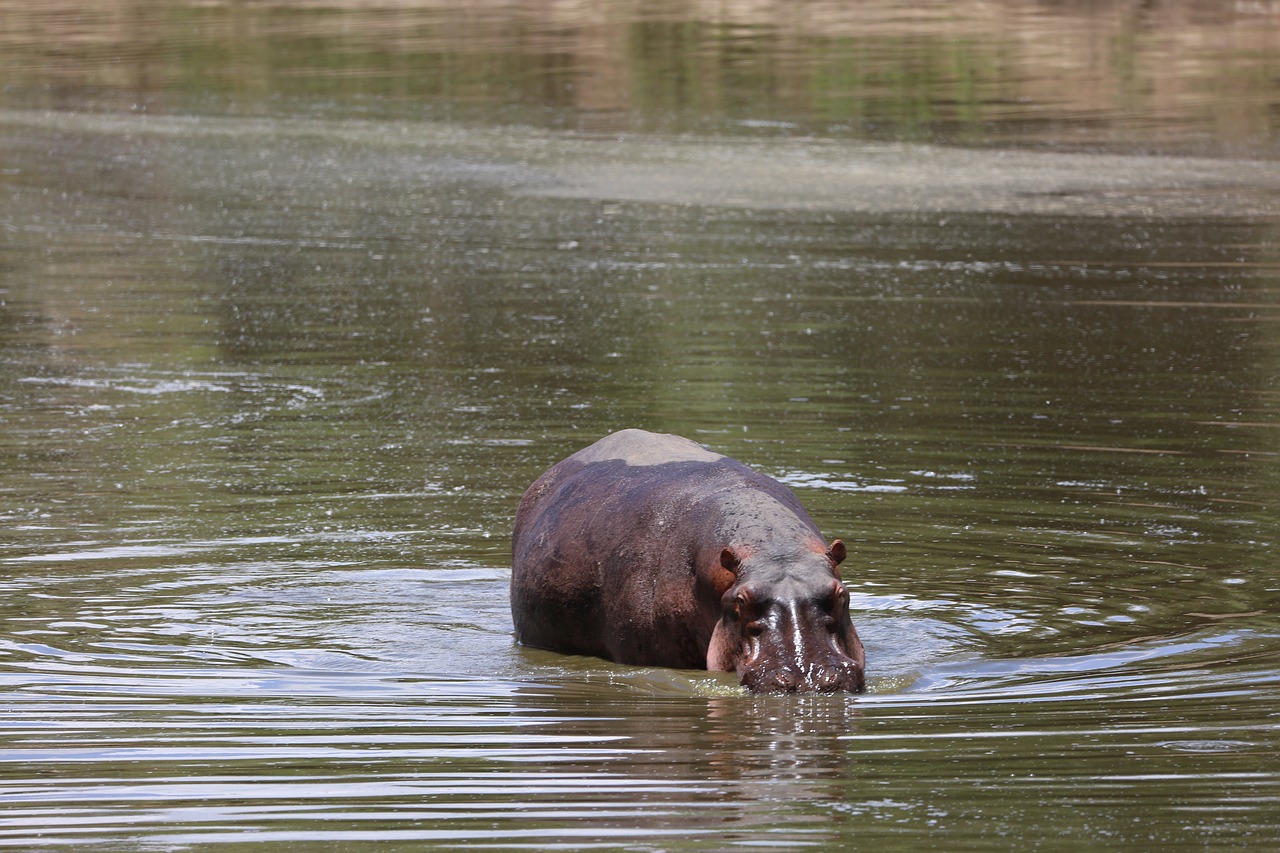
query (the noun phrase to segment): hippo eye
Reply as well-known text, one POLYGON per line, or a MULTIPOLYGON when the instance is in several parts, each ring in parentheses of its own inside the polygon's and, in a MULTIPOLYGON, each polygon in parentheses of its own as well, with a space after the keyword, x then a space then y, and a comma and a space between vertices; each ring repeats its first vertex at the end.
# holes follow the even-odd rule
POLYGON ((847 605, 847 590, 837 581, 833 585, 829 593, 821 598, 819 602, 820 607, 825 611, 830 612, 835 612, 843 610, 847 605))
POLYGON ((759 620, 754 620, 747 623, 744 627, 744 632, 751 637, 759 637, 765 632, 766 627, 763 621, 759 620))

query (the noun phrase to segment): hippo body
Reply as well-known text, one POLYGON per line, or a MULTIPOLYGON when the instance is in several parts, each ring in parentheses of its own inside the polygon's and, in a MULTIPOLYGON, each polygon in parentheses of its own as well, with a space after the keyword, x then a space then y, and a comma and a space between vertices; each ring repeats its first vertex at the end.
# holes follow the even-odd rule
POLYGON ((838 539, 829 546, 794 495, 780 483, 686 439, 626 429, 606 437, 553 466, 528 488, 519 506, 514 527, 511 603, 517 638, 522 644, 561 652, 599 656, 622 663, 736 672, 745 687, 762 692, 858 691, 864 686, 864 652, 848 612, 848 596, 836 569, 846 550, 838 539))

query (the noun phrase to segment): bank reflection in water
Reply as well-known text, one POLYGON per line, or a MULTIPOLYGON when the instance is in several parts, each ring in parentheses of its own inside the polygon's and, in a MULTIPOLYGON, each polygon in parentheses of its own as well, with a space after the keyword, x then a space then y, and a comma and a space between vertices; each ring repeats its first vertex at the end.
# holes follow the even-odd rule
POLYGON ((643 130, 831 133, 866 138, 1139 146, 1145 148, 1275 153, 1275 90, 1272 60, 1280 40, 1280 15, 1270 3, 1059 4, 1014 0, 991 3, 617 3, 376 5, 332 3, 319 15, 298 4, 176 4, 118 0, 92 8, 63 0, 49 4, 0 3, 0 64, 9 80, 0 102, 10 106, 274 115, 283 110, 359 116, 518 121, 595 131, 643 130))

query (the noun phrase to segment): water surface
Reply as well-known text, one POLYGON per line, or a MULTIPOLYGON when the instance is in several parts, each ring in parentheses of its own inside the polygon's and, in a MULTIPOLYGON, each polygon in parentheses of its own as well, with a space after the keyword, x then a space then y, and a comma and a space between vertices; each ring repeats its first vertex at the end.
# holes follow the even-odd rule
POLYGON ((1277 20, 1262 3, 1211 13, 1192 3, 1143 17, 1010 3, 994 29, 963 3, 957 13, 880 4, 852 23, 821 3, 788 15, 620 4, 537 22, 519 8, 369 8, 135 3, 88 13, 0 6, 0 536, 0 845, 24 849, 627 848, 648 850, 819 849, 1274 849, 1280 841, 1280 586, 1275 559, 1280 368, 1273 41, 1277 20), (783 480, 851 553, 843 568, 869 661, 869 692, 859 697, 750 697, 726 675, 627 667, 515 646, 506 599, 511 519, 524 486, 561 457, 625 425, 681 433, 783 480), (1071 50, 1106 43, 1110 60, 1092 66, 1071 50), (1058 32, 1056 63, 1028 58, 1058 32), (831 68, 871 69, 837 83, 831 68))

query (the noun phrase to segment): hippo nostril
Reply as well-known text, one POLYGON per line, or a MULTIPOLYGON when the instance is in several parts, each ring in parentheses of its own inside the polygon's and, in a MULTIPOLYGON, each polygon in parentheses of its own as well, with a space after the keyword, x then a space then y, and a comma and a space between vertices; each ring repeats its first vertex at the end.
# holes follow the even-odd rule
POLYGON ((800 683, 800 676, 796 671, 789 669, 783 669, 772 672, 770 679, 778 690, 787 691, 795 691, 800 683))
POLYGON ((818 689, 824 691, 832 691, 838 688, 843 676, 843 671, 839 668, 832 666, 819 666, 814 673, 814 681, 818 689))

